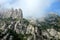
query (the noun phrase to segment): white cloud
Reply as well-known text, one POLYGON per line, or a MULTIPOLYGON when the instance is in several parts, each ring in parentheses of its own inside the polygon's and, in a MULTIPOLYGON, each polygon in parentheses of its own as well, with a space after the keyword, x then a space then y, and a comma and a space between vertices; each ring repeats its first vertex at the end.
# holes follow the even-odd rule
MULTIPOLYGON (((1 4, 6 3, 5 5, 4 6, 4 7, 9 8, 13 7, 14 8, 21 8, 23 10, 24 16, 37 16, 37 17, 45 14, 42 14, 45 12, 47 8, 49 8, 52 3, 57 1, 55 0, 17 0, 15 3, 11 4, 9 3, 11 1, 4 0, 6 1, 3 0, 2 1, 0 4, 1 4), (7 3, 5 2, 9 2, 8 3, 7 3)), ((1 1, 1 0, 0 0, 0 1, 1 1)))
POLYGON ((2 4, 8 1, 6 0, 0 0, 0 4, 2 4))

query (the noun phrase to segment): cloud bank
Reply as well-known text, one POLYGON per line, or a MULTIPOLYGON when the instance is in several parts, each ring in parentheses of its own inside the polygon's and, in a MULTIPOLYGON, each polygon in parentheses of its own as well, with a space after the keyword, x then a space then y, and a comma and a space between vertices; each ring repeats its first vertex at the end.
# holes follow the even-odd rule
POLYGON ((29 17, 30 16, 37 17, 41 17, 45 15, 46 15, 46 10, 50 7, 52 3, 56 2, 58 0, 0 0, 0 7, 3 8, 20 8, 24 11, 23 12, 24 17, 29 17))

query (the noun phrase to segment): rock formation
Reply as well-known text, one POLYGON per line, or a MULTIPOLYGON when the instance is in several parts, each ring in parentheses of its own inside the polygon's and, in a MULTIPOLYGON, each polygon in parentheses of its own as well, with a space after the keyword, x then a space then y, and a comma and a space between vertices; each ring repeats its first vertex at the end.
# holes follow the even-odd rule
MULTIPOLYGON (((6 10, 2 12, 1 10, 0 14, 1 12, 0 21, 0 40, 56 40, 60 39, 60 32, 56 31, 54 28, 50 28, 44 29, 47 27, 46 24, 45 22, 44 24, 45 20, 42 22, 38 21, 41 19, 37 20, 32 19, 28 20, 24 18, 23 19, 23 14, 21 9, 12 9, 10 10, 6 10), (2 15, 2 13, 3 13, 3 14, 2 15), (5 13, 5 14, 4 15, 4 13, 5 13)), ((54 20, 53 18, 52 20, 54 20)), ((49 21, 49 23, 50 23, 50 22, 49 21)), ((50 27, 50 26, 49 25, 49 27, 50 27)))

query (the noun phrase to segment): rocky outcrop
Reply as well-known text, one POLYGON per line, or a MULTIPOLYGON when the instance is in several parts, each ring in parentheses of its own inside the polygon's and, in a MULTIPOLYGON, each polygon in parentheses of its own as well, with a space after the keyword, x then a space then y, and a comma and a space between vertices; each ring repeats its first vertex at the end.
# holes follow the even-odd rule
POLYGON ((23 14, 21 9, 12 9, 14 8, 10 9, 0 10, 0 18, 7 18, 12 17, 13 19, 16 18, 20 19, 23 18, 23 14))
MULTIPOLYGON (((35 19, 27 20, 23 18, 22 12, 21 9, 18 10, 16 9, 15 11, 14 9, 10 10, 10 12, 7 13, 12 13, 10 14, 10 17, 7 17, 7 18, 0 18, 0 40, 57 40, 60 39, 60 32, 59 32, 53 28, 47 28, 47 29, 43 29, 43 27, 46 27, 46 25, 42 25, 43 24, 42 22, 40 23, 39 19, 38 21, 37 20, 34 20, 35 19), (21 13, 21 14, 20 13, 21 13), (42 23, 42 24, 41 23, 42 23)), ((53 21, 54 19, 52 19, 53 21)), ((4 17, 6 16, 6 15, 4 17)), ((45 21, 44 21, 45 22, 45 21)), ((44 23, 45 24, 45 23, 44 23)), ((49 27, 50 27, 50 26, 49 27)))

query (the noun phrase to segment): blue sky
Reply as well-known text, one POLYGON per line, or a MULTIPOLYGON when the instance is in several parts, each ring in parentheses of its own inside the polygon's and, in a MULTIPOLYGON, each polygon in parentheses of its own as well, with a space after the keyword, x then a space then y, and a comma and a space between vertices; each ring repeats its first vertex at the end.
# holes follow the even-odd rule
POLYGON ((59 16, 60 14, 60 1, 57 1, 52 4, 51 5, 48 9, 47 11, 50 12, 56 12, 59 16))
POLYGON ((41 17, 42 17, 46 15, 48 11, 49 12, 58 12, 56 13, 60 14, 60 0, 0 0, 0 8, 12 8, 16 9, 17 8, 21 8, 23 12, 24 17, 38 17, 36 18, 41 17))

